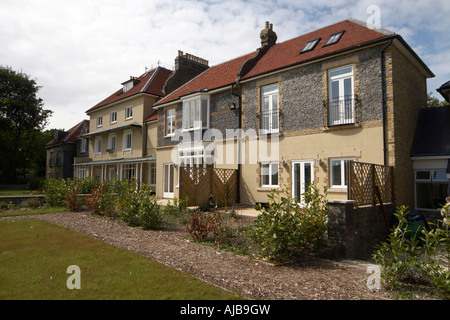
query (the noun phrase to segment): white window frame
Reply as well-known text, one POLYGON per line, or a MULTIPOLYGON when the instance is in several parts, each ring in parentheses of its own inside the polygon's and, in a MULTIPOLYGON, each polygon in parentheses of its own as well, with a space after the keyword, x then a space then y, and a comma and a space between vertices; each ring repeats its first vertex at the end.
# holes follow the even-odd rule
POLYGON ((278 83, 261 87, 261 93, 260 132, 262 134, 279 133, 279 112, 280 108, 279 103, 279 88, 278 83), (274 101, 276 101, 276 106, 274 105, 274 101), (263 124, 267 123, 267 125, 263 124))
POLYGON ((103 116, 98 116, 97 119, 97 127, 102 127, 103 123, 103 116))
MULTIPOLYGON (((424 207, 419 207, 418 204, 419 200, 418 193, 418 185, 421 184, 436 184, 449 183, 449 179, 447 177, 446 168, 426 168, 422 169, 415 169, 414 174, 414 182, 415 204, 415 208, 418 209, 426 211, 435 211, 439 209, 435 209, 424 207), (426 179, 422 178, 418 178, 418 173, 420 172, 425 172, 429 173, 429 178, 426 179), (440 172, 445 174, 445 178, 441 179, 435 176, 437 172, 440 172)), ((447 189, 448 191, 448 187, 447 185, 447 189)))
POLYGON ((314 160, 297 160, 292 162, 292 179, 291 177, 292 185, 292 198, 296 198, 297 193, 300 193, 300 198, 296 199, 299 203, 304 204, 305 200, 303 195, 307 190, 305 179, 306 178, 303 173, 305 172, 305 165, 310 165, 310 178, 311 184, 314 183, 314 160), (299 166, 299 170, 300 178, 299 185, 296 184, 295 178, 295 168, 297 164, 299 166))
POLYGON ((110 150, 110 152, 115 152, 117 149, 117 135, 115 134, 110 134, 108 137, 108 150, 110 150))
POLYGON ((86 166, 77 166, 76 169, 76 177, 79 178, 85 178, 86 176, 86 168, 87 170, 86 166))
POLYGON ((135 179, 136 177, 137 167, 136 169, 136 164, 123 164, 122 167, 121 177, 124 179, 135 179))
POLYGON ((133 106, 130 106, 125 108, 125 120, 128 120, 133 118, 133 106))
POLYGON ((127 130, 123 132, 123 140, 122 151, 131 151, 132 149, 133 142, 132 135, 132 130, 127 130), (128 147, 128 138, 130 136, 130 144, 128 147))
POLYGON ((94 155, 101 155, 102 153, 102 137, 97 137, 95 138, 94 149, 94 155))
POLYGON ((87 139, 85 138, 81 138, 80 145, 80 151, 81 153, 85 153, 87 150, 87 139))
POLYGON ((165 111, 165 137, 174 136, 175 132, 175 119, 176 115, 175 108, 170 108, 166 110, 165 111))
POLYGON ((117 111, 114 111, 110 113, 110 124, 118 123, 117 122, 117 111))
POLYGON ((264 188, 279 188, 280 174, 279 162, 261 162, 260 165, 260 171, 261 187, 264 188), (268 170, 268 173, 269 183, 267 184, 264 183, 265 170, 268 170), (276 166, 277 174, 277 182, 275 185, 273 180, 274 169, 276 166), (268 169, 265 169, 265 166, 268 166, 268 169))
MULTIPOLYGON (((346 172, 346 162, 351 161, 355 161, 355 159, 353 158, 332 158, 334 159, 330 159, 330 188, 337 189, 347 189, 346 172), (333 180, 334 172, 333 162, 337 162, 335 161, 340 161, 340 174, 341 184, 333 184, 333 180)), ((348 177, 348 172, 347 174, 347 179, 348 177)))
POLYGON ((188 131, 202 129, 209 129, 210 121, 210 99, 209 95, 200 94, 183 100, 182 125, 183 131, 188 131), (206 117, 206 119, 203 118, 206 117))
POLYGON ((328 93, 329 97, 328 120, 329 125, 334 126, 334 125, 353 124, 355 120, 354 85, 354 69, 353 65, 347 65, 341 67, 328 70, 328 93), (345 88, 346 80, 350 79, 351 92, 346 95, 345 88), (338 83, 338 95, 333 98, 333 83, 338 83), (350 72, 341 73, 350 68, 350 72), (351 116, 349 116, 349 112, 351 112, 351 116))

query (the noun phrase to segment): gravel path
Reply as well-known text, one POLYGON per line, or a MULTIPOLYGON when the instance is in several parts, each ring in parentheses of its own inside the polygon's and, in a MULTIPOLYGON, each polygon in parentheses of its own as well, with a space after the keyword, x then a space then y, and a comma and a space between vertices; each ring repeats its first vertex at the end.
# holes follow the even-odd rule
POLYGON ((281 265, 276 265, 227 252, 223 252, 211 247, 190 242, 186 240, 187 233, 182 230, 174 231, 162 230, 154 231, 128 227, 125 223, 115 220, 93 216, 88 212, 64 212, 43 215, 0 218, 5 219, 35 218, 48 221, 97 238, 109 244, 130 250, 154 259, 162 263, 191 274, 232 291, 239 291, 244 296, 251 299, 294 300, 375 300, 391 298, 385 293, 369 290, 366 283, 368 277, 366 265, 360 263, 340 262, 312 258, 308 257, 299 262, 281 265))

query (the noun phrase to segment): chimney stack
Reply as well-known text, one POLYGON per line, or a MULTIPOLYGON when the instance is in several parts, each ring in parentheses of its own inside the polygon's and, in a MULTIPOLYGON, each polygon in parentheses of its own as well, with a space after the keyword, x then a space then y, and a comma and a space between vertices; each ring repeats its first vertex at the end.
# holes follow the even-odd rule
POLYGON ((261 42, 261 48, 265 47, 266 46, 271 46, 276 44, 277 36, 275 32, 273 30, 273 24, 270 24, 267 20, 265 24, 265 29, 262 30, 260 34, 261 42))

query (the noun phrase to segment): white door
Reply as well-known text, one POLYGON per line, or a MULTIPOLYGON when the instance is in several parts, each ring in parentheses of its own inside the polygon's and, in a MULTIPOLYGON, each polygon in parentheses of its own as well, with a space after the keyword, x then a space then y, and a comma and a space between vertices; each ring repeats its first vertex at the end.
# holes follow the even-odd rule
POLYGON ((303 194, 307 191, 308 186, 314 182, 314 172, 313 161, 292 161, 292 197, 296 199, 299 203, 304 203, 304 198, 303 194))
POLYGON ((164 164, 164 174, 163 193, 163 198, 174 198, 174 164, 172 163, 170 164, 164 164))

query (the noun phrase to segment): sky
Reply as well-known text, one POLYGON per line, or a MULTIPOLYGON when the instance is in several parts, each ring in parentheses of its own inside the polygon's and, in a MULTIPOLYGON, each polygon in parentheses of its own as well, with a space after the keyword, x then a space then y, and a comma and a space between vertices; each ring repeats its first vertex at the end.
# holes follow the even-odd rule
POLYGON ((87 110, 122 87, 121 83, 133 76, 141 76, 147 69, 159 65, 172 69, 179 50, 208 60, 210 67, 254 51, 261 45, 259 35, 267 20, 272 23, 279 43, 351 17, 366 22, 373 23, 401 35, 436 76, 427 81, 428 91, 442 101, 442 97, 435 90, 450 79, 450 0, 417 1, 409 0, 353 0, 349 1, 337 0, 281 0, 277 1, 259 0, 185 0, 88 0, 0 0, 0 65, 24 72, 37 82, 40 88, 37 96, 43 100, 45 109, 51 109, 53 113, 46 128, 67 130, 84 119, 88 119, 87 110))

